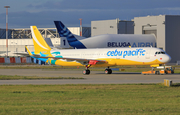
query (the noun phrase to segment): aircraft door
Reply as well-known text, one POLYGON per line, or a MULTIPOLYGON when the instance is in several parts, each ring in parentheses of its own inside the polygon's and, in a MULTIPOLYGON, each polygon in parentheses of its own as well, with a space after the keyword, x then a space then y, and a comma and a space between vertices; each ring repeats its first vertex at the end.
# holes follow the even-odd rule
POLYGON ((85 52, 82 52, 81 54, 81 58, 85 58, 85 52))
POLYGON ((145 57, 146 59, 150 59, 150 52, 151 50, 150 49, 146 49, 145 57))

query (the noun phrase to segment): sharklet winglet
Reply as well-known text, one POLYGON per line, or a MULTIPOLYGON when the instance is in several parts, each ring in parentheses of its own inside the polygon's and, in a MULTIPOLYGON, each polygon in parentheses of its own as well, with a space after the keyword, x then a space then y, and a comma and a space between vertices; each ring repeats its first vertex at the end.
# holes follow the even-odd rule
POLYGON ((25 47, 27 50, 30 56, 32 56, 32 54, 28 48, 27 47, 26 45, 25 47))

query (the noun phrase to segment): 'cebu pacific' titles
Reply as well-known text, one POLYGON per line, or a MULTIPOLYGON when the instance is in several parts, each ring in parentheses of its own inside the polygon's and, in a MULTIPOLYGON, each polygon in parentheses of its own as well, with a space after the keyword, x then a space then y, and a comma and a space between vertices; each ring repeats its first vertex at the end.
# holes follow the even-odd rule
MULTIPOLYGON (((135 47, 156 47, 156 39, 154 35, 153 34, 145 35, 146 34, 141 35, 127 34, 107 34, 95 36, 87 38, 85 38, 78 40, 76 37, 78 36, 73 35, 65 25, 60 21, 54 21, 55 24, 59 34, 61 38, 63 43, 61 44, 62 46, 68 44, 72 47, 77 49, 94 48, 113 48, 118 47, 116 48, 126 47, 130 47, 128 46, 135 47), (65 42, 69 41, 68 42, 68 43, 65 42)), ((78 38, 80 37, 79 35, 78 38)))
POLYGON ((44 39, 41 35, 36 26, 31 26, 31 30, 33 39, 34 48, 34 52, 30 52, 26 46, 28 52, 30 56, 46 62, 52 64, 63 66, 85 66, 85 71, 84 69, 83 74, 90 74, 90 72, 89 67, 93 67, 97 66, 102 67, 107 67, 107 69, 105 69, 105 73, 108 74, 112 74, 112 70, 108 67, 122 65, 153 65, 164 64, 170 61, 171 59, 172 58, 161 49, 150 47, 127 48, 109 48, 89 49, 65 49, 61 50, 57 49, 51 49, 47 44, 44 39))

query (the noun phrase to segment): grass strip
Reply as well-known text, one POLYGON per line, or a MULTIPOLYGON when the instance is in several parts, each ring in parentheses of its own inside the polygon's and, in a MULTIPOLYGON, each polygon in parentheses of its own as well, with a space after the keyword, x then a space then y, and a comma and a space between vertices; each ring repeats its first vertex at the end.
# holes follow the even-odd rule
POLYGON ((81 77, 44 77, 30 76, 20 76, 16 75, 12 76, 8 75, 0 75, 0 80, 33 80, 46 79, 85 79, 81 77))
POLYGON ((128 85, 128 84, 123 85, 115 84, 90 85, 90 84, 85 85, 81 84, 76 85, 4 85, 0 86, 0 96, 1 100, 0 101, 0 114, 16 114, 14 115, 25 114, 27 115, 32 114, 40 114, 47 115, 51 114, 56 115, 62 114, 67 115, 87 115, 91 114, 100 115, 117 115, 122 114, 135 115, 139 114, 148 115, 157 115, 161 114, 163 115, 176 114, 180 114, 180 105, 179 107, 180 99, 180 86, 174 87, 166 87, 161 84, 132 84, 128 85))

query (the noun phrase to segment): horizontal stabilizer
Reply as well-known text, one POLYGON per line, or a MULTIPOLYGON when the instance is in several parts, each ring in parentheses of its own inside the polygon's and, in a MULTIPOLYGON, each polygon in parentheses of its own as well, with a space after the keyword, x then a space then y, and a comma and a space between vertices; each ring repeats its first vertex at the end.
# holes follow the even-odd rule
POLYGON ((30 56, 29 53, 25 52, 15 52, 17 53, 12 53, 17 55, 26 56, 24 57, 30 56))

